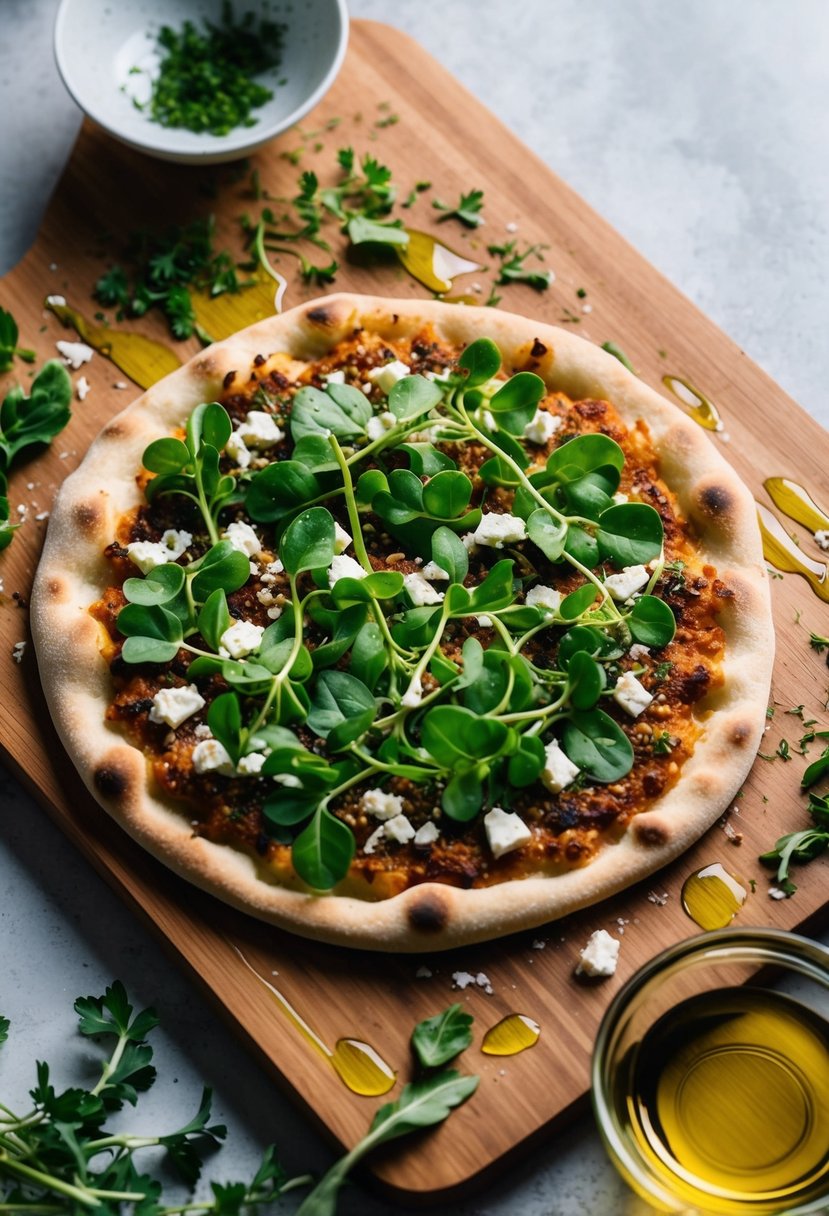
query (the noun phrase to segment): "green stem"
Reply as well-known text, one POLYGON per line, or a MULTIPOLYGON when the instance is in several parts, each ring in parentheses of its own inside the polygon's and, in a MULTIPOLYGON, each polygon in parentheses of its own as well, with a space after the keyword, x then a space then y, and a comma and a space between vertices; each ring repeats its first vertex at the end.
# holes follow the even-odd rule
MULTIPOLYGON (((439 624, 431 641, 421 656, 410 676, 408 692, 414 685, 420 681, 431 659, 435 653, 440 643, 444 629, 449 618, 450 614, 448 596, 444 600, 439 624)), ((422 696, 420 703, 422 705, 422 696)))
POLYGON ((360 563, 369 575, 374 572, 367 553, 361 527, 359 513, 354 493, 353 484, 348 465, 336 436, 332 434, 328 438, 343 477, 345 498, 348 516, 353 536, 352 537, 355 552, 360 563))
POLYGON ((288 282, 271 264, 264 247, 264 239, 265 225, 261 218, 255 229, 252 245, 261 269, 277 283, 277 289, 274 300, 274 310, 277 314, 281 311, 282 301, 288 282))
POLYGON ((110 1059, 104 1063, 101 1076, 98 1082, 90 1092, 96 1096, 106 1087, 109 1078, 117 1068, 127 1044, 128 1040, 126 1036, 120 1035, 118 1041, 110 1059))
MULTIPOLYGON (((0 1156, 0 1171, 5 1170, 12 1174, 29 1182, 34 1183, 50 1191, 63 1195, 91 1208, 98 1206, 98 1198, 85 1188, 81 1188, 19 1162, 10 1158, 3 1152, 0 1156)), ((142 1195, 135 1195, 136 1200, 145 1197, 142 1195)))

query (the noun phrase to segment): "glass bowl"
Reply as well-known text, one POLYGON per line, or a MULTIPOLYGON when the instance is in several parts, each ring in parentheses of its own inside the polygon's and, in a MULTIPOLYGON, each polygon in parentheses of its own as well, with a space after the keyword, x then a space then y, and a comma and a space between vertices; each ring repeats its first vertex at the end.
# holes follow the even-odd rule
POLYGON ((825 1211, 829 1202, 829 967, 829 949, 812 940, 776 929, 727 929, 696 936, 666 950, 635 974, 614 998, 599 1029, 592 1065, 593 1105, 601 1134, 612 1160, 628 1183, 658 1211, 691 1214, 801 1214, 825 1211))

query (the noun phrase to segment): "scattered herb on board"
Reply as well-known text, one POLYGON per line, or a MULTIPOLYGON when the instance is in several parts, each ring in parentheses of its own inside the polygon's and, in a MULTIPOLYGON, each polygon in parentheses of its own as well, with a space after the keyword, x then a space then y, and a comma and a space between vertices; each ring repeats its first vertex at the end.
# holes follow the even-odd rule
POLYGON ((602 344, 601 349, 612 355, 630 371, 635 374, 635 369, 623 350, 615 343, 610 340, 602 344))
POLYGON ((525 266, 526 260, 533 255, 539 260, 543 260, 542 251, 546 247, 539 244, 529 244, 523 252, 518 253, 516 240, 501 244, 492 244, 487 247, 489 254, 500 258, 499 276, 496 280, 497 285, 519 282, 525 283, 537 290, 547 290, 554 278, 553 272, 548 269, 540 270, 525 266))
POLYGON ((482 190, 478 189, 461 195, 458 204, 453 208, 438 199, 434 199, 432 203, 433 208, 442 212, 438 222, 442 222, 451 218, 456 218, 465 226, 471 228, 477 228, 485 222, 482 213, 484 195, 482 190))
POLYGON ((829 848, 829 797, 810 794, 808 810, 815 826, 787 834, 778 839, 772 850, 761 855, 760 860, 768 865, 777 867, 776 874, 777 883, 787 896, 793 895, 797 888, 789 876, 790 865, 794 862, 801 864, 812 860, 829 848))
MULTIPOLYGON (((139 1095, 150 1089, 157 1078, 148 1037, 159 1021, 152 1007, 135 1014, 122 982, 116 980, 101 997, 79 997, 74 1005, 81 1035, 107 1045, 98 1080, 88 1089, 73 1087, 57 1092, 49 1064, 38 1061, 30 1108, 20 1117, 4 1105, 0 1125, 0 1211, 55 1214, 135 1212, 136 1216, 171 1216, 184 1212, 236 1216, 245 1211, 270 1210, 285 1193, 313 1182, 309 1175, 288 1178, 271 1145, 251 1180, 224 1183, 210 1182, 210 1195, 184 1204, 163 1205, 163 1180, 147 1170, 142 1150, 163 1150, 162 1163, 192 1189, 200 1179, 204 1155, 216 1149, 227 1134, 224 1125, 210 1123, 212 1092, 206 1087, 196 1114, 181 1129, 143 1134, 120 1130, 109 1132, 104 1124, 127 1103, 136 1107, 139 1095)), ((444 1068, 406 1086, 397 1101, 379 1108, 365 1137, 323 1177, 302 1203, 297 1216, 334 1216, 339 1191, 351 1167, 377 1145, 439 1123, 474 1092, 479 1080, 444 1068)), ((455 1032, 448 1060, 469 1043, 455 1032)), ((0 1045, 9 1038, 10 1020, 0 1016, 0 1045)))
POLYGON ((821 635, 810 632, 810 646, 818 653, 822 653, 827 646, 829 646, 829 638, 821 635))
POLYGON ((256 20, 254 13, 248 12, 236 20, 231 3, 225 0, 218 25, 205 19, 203 32, 188 20, 178 29, 163 25, 156 37, 161 57, 158 72, 151 80, 151 93, 148 102, 134 102, 137 108, 146 112, 153 121, 163 126, 223 136, 235 128, 254 126, 257 120, 251 113, 272 99, 273 91, 252 78, 278 66, 281 59, 285 27, 269 19, 256 20))
POLYGON ((48 361, 32 382, 29 397, 19 385, 11 389, 0 406, 0 551, 11 543, 18 524, 10 523, 10 511, 7 493, 9 471, 12 462, 30 447, 50 442, 67 424, 71 415, 70 407, 72 384, 65 367, 57 361, 48 361))
POLYGON ((19 332, 18 326, 11 313, 0 306, 0 373, 7 371, 11 367, 15 356, 29 363, 35 362, 35 353, 31 350, 17 347, 19 332))
POLYGON ((160 308, 167 317, 173 335, 179 339, 190 338, 196 330, 196 320, 190 292, 194 290, 205 291, 214 296, 227 292, 236 292, 246 285, 239 277, 235 261, 227 251, 217 252, 214 247, 215 223, 212 216, 195 220, 186 225, 173 227, 162 233, 136 232, 130 237, 126 256, 131 269, 130 276, 121 265, 114 265, 98 279, 94 291, 95 298, 106 307, 116 308, 119 321, 125 316, 142 316, 154 307, 160 308))

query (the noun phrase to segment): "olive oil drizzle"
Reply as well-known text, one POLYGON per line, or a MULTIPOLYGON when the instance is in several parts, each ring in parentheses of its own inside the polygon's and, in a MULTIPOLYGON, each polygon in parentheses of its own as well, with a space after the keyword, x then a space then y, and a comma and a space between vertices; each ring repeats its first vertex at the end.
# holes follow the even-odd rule
POLYGON ((408 273, 431 291, 442 294, 452 289, 454 277, 483 269, 481 264, 462 257, 428 233, 413 229, 406 229, 409 239, 405 246, 395 246, 395 251, 401 263, 408 273))
POLYGON ((540 1037, 541 1029, 537 1022, 523 1014, 513 1013, 505 1017, 487 1031, 482 1042, 481 1050, 484 1054, 496 1056, 510 1056, 518 1054, 534 1046, 540 1037))
POLYGON ((791 538, 771 511, 761 504, 757 503, 757 507, 764 554, 765 559, 781 571, 798 574, 805 578, 814 592, 821 600, 829 602, 829 583, 827 579, 827 564, 812 560, 803 554, 796 542, 791 538))
POLYGON ((730 924, 743 905, 747 897, 746 887, 740 879, 719 863, 713 863, 692 874, 682 886, 681 900, 684 911, 699 927, 707 931, 725 927, 730 924))
POLYGON ((689 408, 689 412, 692 419, 705 429, 715 432, 721 432, 724 428, 721 416, 717 408, 709 398, 684 378, 669 374, 663 376, 662 382, 673 394, 689 408))
POLYGON ((813 532, 820 530, 829 530, 829 516, 814 501, 806 489, 802 485, 782 477, 772 477, 766 479, 763 484, 775 506, 790 518, 806 527, 813 532))
POLYGON ((203 334, 214 341, 224 340, 243 328, 265 319, 280 311, 279 304, 288 282, 280 275, 278 284, 273 278, 255 274, 253 283, 235 292, 223 292, 214 296, 205 291, 190 292, 197 323, 203 334))
POLYGON ((44 306, 60 319, 64 326, 73 327, 82 340, 113 363, 142 389, 147 389, 168 374, 181 366, 181 360, 170 348, 141 334, 129 332, 90 322, 79 312, 70 306, 56 303, 47 299, 44 306))
POLYGON ((281 992, 255 969, 240 950, 234 944, 233 949, 244 965, 268 991, 274 1001, 288 1020, 306 1041, 328 1062, 347 1088, 358 1095, 373 1097, 380 1096, 392 1089, 396 1081, 396 1073, 370 1044, 358 1039, 345 1037, 337 1040, 332 1051, 281 992))

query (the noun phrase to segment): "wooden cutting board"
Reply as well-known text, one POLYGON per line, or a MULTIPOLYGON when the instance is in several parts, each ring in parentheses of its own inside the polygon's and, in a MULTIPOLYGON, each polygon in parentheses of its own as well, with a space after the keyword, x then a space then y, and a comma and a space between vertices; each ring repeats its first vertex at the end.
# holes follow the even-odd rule
MULTIPOLYGON (((12 510, 23 504, 27 517, 11 548, 1 556, 0 644, 6 693, 0 704, 0 737, 7 762, 94 865, 155 929, 319 1128, 345 1146, 363 1133, 378 1102, 349 1092, 326 1057, 277 1001, 275 987, 329 1050, 341 1037, 368 1041, 398 1073, 400 1083, 410 1076, 408 1037, 413 1023, 460 999, 475 1018, 475 1042, 461 1066, 482 1076, 479 1094, 440 1130, 396 1147, 373 1167, 387 1193, 410 1202, 443 1200, 491 1174, 570 1117, 588 1089, 588 1064, 597 1024, 612 994, 646 959, 696 930, 679 905, 682 881, 693 871, 717 860, 755 884, 738 923, 814 928, 824 902, 825 864, 820 860, 800 872, 796 898, 776 903, 767 897, 768 874, 755 858, 781 834, 807 824, 797 784, 805 759, 758 761, 724 828, 719 824, 680 861, 638 888, 543 930, 435 957, 391 957, 349 952, 299 940, 235 913, 181 882, 134 846, 92 802, 53 735, 30 646, 18 666, 10 660, 13 645, 28 638, 26 603, 46 521, 37 519, 104 422, 135 395, 116 386, 125 377, 99 354, 85 370, 92 390, 52 448, 17 472, 11 488, 12 510), (571 977, 581 945, 600 926, 622 937, 617 977, 595 987, 578 986, 571 977), (542 1025, 535 1048, 507 1059, 485 1056, 479 1050, 483 1032, 514 1011, 542 1025), (488 984, 455 991, 451 977, 456 972, 484 973, 488 984)), ((549 322, 566 322, 597 343, 612 339, 624 349, 644 380, 658 388, 666 372, 687 378, 717 403, 726 431, 713 438, 762 502, 764 477, 781 474, 806 484, 818 502, 829 505, 829 438, 811 419, 416 44, 382 24, 355 22, 346 65, 331 92, 306 121, 253 160, 262 184, 274 195, 293 195, 302 168, 334 181, 336 148, 350 144, 390 165, 403 198, 416 181, 429 176, 434 184, 405 215, 409 224, 433 227, 432 197, 455 200, 462 189, 483 188, 487 224, 481 233, 468 233, 453 221, 433 229, 461 252, 492 266, 484 245, 508 239, 507 225, 516 223, 518 242, 542 242, 556 282, 542 294, 520 285, 505 288, 501 306, 549 322)), ((0 284, 0 300, 20 321, 21 341, 44 358, 54 355, 56 338, 71 337, 42 306, 45 295, 58 292, 91 317, 91 287, 130 231, 214 213, 221 245, 238 246, 237 216, 254 208, 248 171, 176 167, 149 160, 84 127, 31 252, 0 284)), ((803 703, 806 716, 828 726, 826 665, 809 647, 808 630, 829 633, 829 612, 801 578, 772 581, 778 644, 767 753, 785 736, 794 752, 803 724, 783 711, 803 703)), ((423 297, 427 292, 399 268, 360 266, 343 261, 334 289, 423 297)), ((164 323, 150 317, 124 326, 169 343, 164 323)), ((456 284, 460 292, 477 279, 486 294, 495 274, 486 270, 456 284)), ((786 522, 813 558, 820 555, 807 533, 786 522)), ((292 278, 286 306, 308 297, 292 278)), ((18 362, 3 384, 27 377, 26 366, 18 362)), ((182 360, 198 349, 194 343, 174 345, 182 360)))

